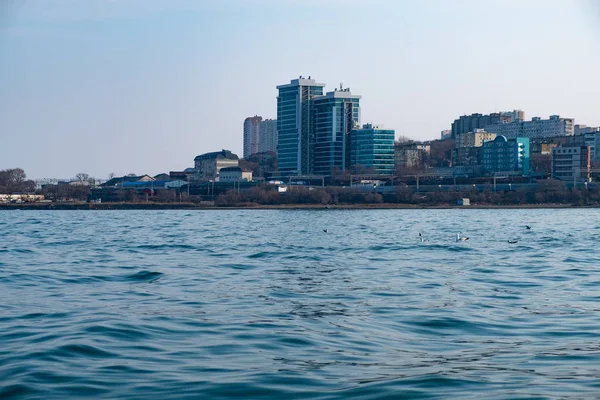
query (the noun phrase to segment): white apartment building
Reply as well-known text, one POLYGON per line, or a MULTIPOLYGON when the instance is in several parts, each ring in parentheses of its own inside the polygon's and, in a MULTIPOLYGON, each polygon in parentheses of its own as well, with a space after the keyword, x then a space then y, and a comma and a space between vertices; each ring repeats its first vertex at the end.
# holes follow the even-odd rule
POLYGON ((543 120, 539 117, 535 117, 530 121, 521 121, 506 123, 500 123, 486 126, 484 130, 510 138, 522 137, 531 138, 547 138, 565 136, 574 136, 574 119, 570 118, 561 118, 557 115, 552 115, 549 119, 543 120))

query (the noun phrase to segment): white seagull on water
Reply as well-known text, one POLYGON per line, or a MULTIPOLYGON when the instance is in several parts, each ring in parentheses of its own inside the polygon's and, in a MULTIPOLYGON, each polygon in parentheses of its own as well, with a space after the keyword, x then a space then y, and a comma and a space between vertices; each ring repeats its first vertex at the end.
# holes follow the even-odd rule
POLYGON ((456 236, 456 240, 457 242, 462 241, 466 241, 470 239, 467 237, 461 237, 461 233, 463 232, 458 232, 456 236))

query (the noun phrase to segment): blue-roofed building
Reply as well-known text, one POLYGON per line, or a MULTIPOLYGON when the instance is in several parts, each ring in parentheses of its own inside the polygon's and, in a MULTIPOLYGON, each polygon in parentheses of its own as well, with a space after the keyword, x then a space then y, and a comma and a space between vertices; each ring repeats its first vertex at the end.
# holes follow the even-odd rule
POLYGON ((187 185, 187 181, 177 180, 157 180, 155 181, 129 182, 124 182, 122 187, 126 189, 143 189, 147 188, 159 190, 160 189, 167 189, 180 188, 183 186, 187 185))

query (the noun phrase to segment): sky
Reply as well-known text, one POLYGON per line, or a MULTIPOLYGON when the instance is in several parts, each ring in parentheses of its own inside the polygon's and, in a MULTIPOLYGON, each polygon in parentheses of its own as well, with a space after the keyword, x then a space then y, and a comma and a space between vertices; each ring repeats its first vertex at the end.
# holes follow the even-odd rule
POLYGON ((0 169, 21 167, 30 178, 70 178, 82 172, 103 180, 110 174, 155 174, 192 167, 195 155, 228 148, 241 156, 243 119, 255 115, 276 119, 276 87, 302 75, 327 84, 326 91, 342 84, 361 96, 362 123, 378 123, 414 140, 436 139, 459 115, 522 109, 527 117, 555 115, 575 118, 575 123, 600 127, 600 1, 594 0, 89 0, 0 0, 0 169))

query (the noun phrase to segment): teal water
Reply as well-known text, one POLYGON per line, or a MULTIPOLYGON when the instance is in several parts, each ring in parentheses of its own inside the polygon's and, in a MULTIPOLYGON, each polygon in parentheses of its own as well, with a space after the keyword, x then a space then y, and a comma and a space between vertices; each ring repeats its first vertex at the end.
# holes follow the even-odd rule
POLYGON ((600 238, 600 210, 580 209, 540 210, 452 210, 190 211, 0 211, 0 399, 126 398, 130 399, 239 398, 291 399, 386 398, 590 398, 600 394, 600 257, 596 248, 600 238), (471 238, 466 242, 455 242, 456 231, 471 238), (419 230, 428 241, 419 243, 419 230))

